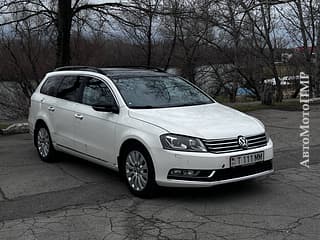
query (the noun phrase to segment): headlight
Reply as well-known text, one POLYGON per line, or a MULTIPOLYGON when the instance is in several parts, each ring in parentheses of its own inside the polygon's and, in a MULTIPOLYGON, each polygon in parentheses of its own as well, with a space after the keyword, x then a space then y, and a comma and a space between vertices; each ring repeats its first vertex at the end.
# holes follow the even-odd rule
POLYGON ((165 134, 160 136, 160 138, 162 145, 164 149, 182 151, 201 152, 207 152, 206 148, 200 139, 185 136, 170 134, 165 134))

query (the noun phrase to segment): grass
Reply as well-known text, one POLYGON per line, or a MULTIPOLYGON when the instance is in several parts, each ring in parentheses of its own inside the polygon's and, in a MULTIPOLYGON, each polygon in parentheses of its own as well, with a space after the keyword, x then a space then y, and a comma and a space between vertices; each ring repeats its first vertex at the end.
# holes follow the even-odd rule
POLYGON ((0 129, 4 129, 6 128, 11 124, 4 123, 0 123, 0 129))
POLYGON ((301 111, 301 105, 299 101, 297 100, 295 101, 286 101, 279 103, 275 103, 271 105, 264 105, 258 102, 238 103, 226 103, 226 105, 227 105, 238 110, 243 112, 247 112, 264 109, 273 109, 287 111, 301 111))

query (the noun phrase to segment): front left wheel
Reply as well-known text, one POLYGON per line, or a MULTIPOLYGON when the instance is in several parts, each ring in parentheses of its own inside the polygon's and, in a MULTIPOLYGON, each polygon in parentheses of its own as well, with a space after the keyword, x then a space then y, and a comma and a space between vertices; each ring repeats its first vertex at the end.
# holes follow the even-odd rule
POLYGON ((157 185, 155 181, 155 175, 153 163, 149 153, 144 147, 139 144, 134 144, 129 148, 127 149, 123 155, 122 163, 123 175, 125 178, 128 187, 131 192, 135 195, 139 197, 145 198, 149 198, 153 196, 157 188, 157 185))

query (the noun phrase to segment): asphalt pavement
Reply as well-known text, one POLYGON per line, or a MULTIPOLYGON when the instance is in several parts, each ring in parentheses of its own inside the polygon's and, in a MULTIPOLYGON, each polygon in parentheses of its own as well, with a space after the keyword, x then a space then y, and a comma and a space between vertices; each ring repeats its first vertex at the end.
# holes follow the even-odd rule
POLYGON ((250 181, 218 186, 206 189, 186 189, 162 188, 154 199, 143 200, 133 197, 119 178, 117 173, 75 157, 64 156, 59 163, 48 164, 40 161, 33 146, 31 136, 27 134, 0 136, 0 239, 124 239, 275 239, 320 240, 320 158, 320 105, 313 105, 311 112, 311 167, 307 169, 299 164, 302 156, 302 147, 299 128, 303 113, 296 111, 262 110, 249 113, 264 122, 274 142, 275 148, 274 166, 276 171, 273 175, 250 181))

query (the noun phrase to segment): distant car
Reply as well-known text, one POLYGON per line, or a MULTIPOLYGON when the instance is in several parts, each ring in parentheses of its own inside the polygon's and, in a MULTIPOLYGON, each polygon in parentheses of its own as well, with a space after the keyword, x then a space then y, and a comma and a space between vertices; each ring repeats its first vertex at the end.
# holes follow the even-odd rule
POLYGON ((254 178, 272 173, 273 144, 266 132, 264 126, 259 120, 233 109, 219 104, 201 90, 183 78, 172 75, 157 69, 137 68, 97 68, 76 66, 78 67, 63 67, 47 74, 32 96, 29 117, 29 122, 35 145, 41 159, 47 162, 51 162, 57 159, 56 155, 57 151, 71 154, 119 171, 124 178, 131 192, 139 197, 150 197, 155 191, 157 186, 190 187, 206 187, 254 178))

